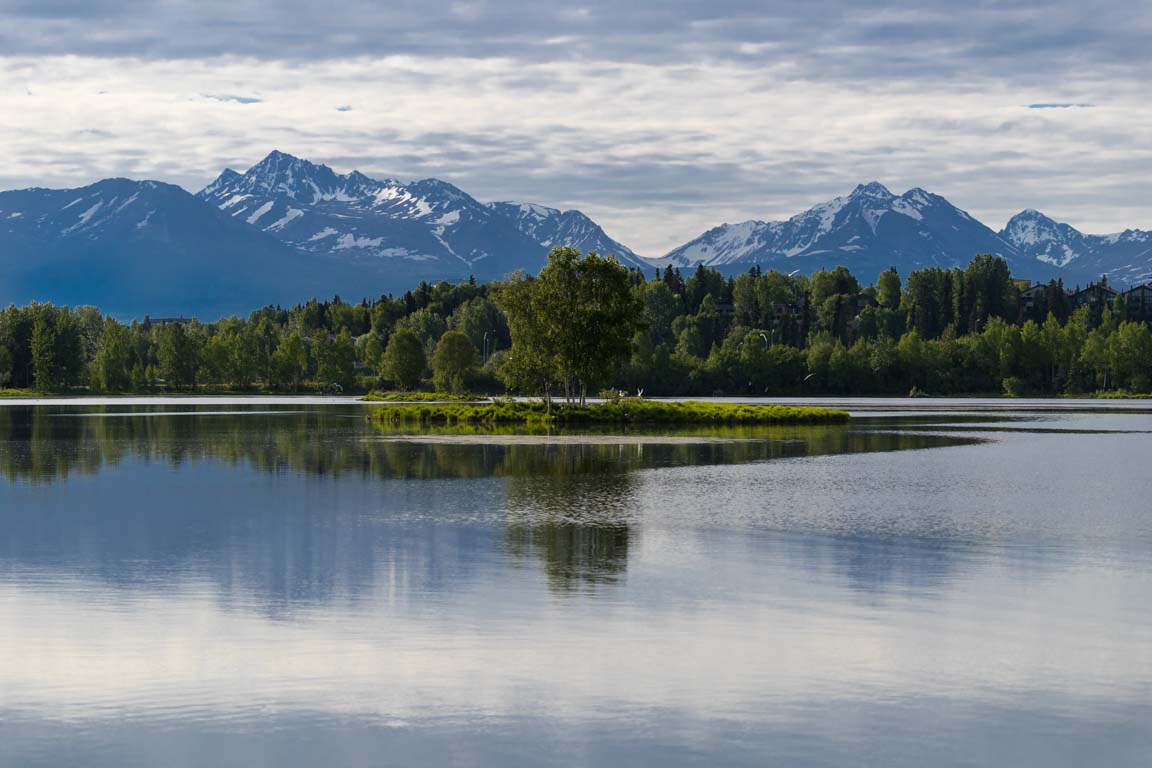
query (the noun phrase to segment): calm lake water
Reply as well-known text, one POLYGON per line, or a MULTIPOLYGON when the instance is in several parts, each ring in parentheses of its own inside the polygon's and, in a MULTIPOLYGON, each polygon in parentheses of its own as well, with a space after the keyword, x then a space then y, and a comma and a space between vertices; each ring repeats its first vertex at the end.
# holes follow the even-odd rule
POLYGON ((368 407, 341 401, 0 404, 0 766, 469 766, 604 765, 1149 766, 1152 760, 1152 403, 849 401, 857 417, 848 428, 706 430, 618 436, 591 434, 408 435, 376 431, 364 420, 368 407))

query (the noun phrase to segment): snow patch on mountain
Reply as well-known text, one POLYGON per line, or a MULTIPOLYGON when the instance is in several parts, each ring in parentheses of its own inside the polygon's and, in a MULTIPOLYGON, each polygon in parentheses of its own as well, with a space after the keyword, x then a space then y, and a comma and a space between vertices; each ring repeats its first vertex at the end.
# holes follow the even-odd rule
POLYGON ((255 225, 257 221, 270 211, 275 203, 270 201, 262 205, 246 219, 249 224, 255 225))
MULTIPOLYGON (((525 236, 519 229, 489 208, 447 182, 431 178, 407 184, 391 179, 376 180, 356 170, 342 175, 329 168, 275 150, 243 174, 228 170, 199 193, 200 199, 247 221, 299 250, 354 260, 383 255, 440 266, 440 279, 462 279, 473 273, 479 261, 486 260, 482 276, 493 279, 517 268, 539 269, 547 247, 525 236)), ((435 271, 418 273, 433 276, 435 271)))
POLYGON ((339 250, 344 250, 352 248, 369 248, 379 246, 383 243, 383 238, 377 238, 357 237, 352 234, 343 234, 338 238, 334 247, 339 250))
POLYGON ((866 273, 894 264, 911 267, 965 264, 978 253, 992 252, 1012 260, 1017 256, 1014 246, 942 198, 917 187, 898 196, 878 182, 858 185, 850 194, 817 205, 784 221, 748 221, 715 228, 669 253, 663 261, 688 266, 699 263, 732 271, 758 264, 766 268, 776 265, 789 272, 797 268, 797 263, 804 263, 806 271, 842 264, 866 273))
POLYGON ((651 264, 637 256, 631 249, 606 234, 602 228, 578 209, 563 211, 534 203, 497 202, 486 204, 490 210, 507 221, 521 232, 546 248, 565 246, 576 248, 584 252, 596 252, 602 255, 614 255, 623 265, 640 268, 650 268, 651 264))
POLYGON ((1027 209, 1012 217, 1001 232, 1002 236, 1014 245, 1023 253, 1039 262, 1063 269, 1072 269, 1080 278, 1097 279, 1103 274, 1110 273, 1114 279, 1141 281, 1147 274, 1152 253, 1143 246, 1152 240, 1150 233, 1132 229, 1107 235, 1088 235, 1065 223, 1058 222, 1034 209, 1027 209))
POLYGON ((269 232, 279 230, 295 219, 304 215, 304 210, 294 208, 290 208, 282 217, 266 228, 269 232))

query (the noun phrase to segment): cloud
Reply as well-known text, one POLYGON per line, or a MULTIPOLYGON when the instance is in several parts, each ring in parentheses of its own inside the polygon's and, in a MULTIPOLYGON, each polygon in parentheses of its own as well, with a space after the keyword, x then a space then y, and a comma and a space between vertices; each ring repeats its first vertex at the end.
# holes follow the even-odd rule
POLYGON ((1087 7, 1072 1, 1007 0, 957 12, 951 2, 928 0, 913 8, 871 1, 765 5, 758 0, 681 0, 634 4, 589 0, 573 10, 525 0, 397 2, 383 14, 372 0, 242 3, 220 0, 0 0, 0 100, 0 139, 7 151, 0 186, 79 185, 110 175, 162 178, 196 189, 227 166, 246 167, 275 147, 343 169, 399 178, 442 177, 482 199, 518 199, 583 210, 637 251, 655 256, 724 221, 783 218, 875 177, 895 189, 921 186, 942 194, 995 227, 1023 207, 1035 207, 1092 232, 1151 226, 1145 188, 1152 165, 1152 108, 1145 96, 1152 73, 1152 14, 1143 4, 1109 0, 1087 7), (95 130, 79 144, 67 125, 95 130), (265 101, 276 108, 239 109, 265 101))
POLYGON ((1084 65, 1147 74, 1152 57, 1152 24, 1146 4, 1122 0, 1100 0, 1089 6, 1077 0, 1009 0, 959 10, 951 0, 927 0, 912 7, 874 0, 829 0, 819 3, 763 3, 756 0, 671 0, 659 3, 622 4, 613 0, 586 0, 577 8, 531 0, 430 0, 391 3, 385 13, 371 0, 333 0, 320 4, 280 0, 240 3, 229 0, 0 0, 0 13, 9 23, 0 30, 0 49, 12 54, 77 55, 163 59, 233 55, 269 60, 326 60, 400 55, 473 58, 510 57, 525 61, 611 60, 664 64, 741 59, 811 77, 882 79, 898 74, 911 77, 963 77, 981 73, 1034 77, 1075 71, 1084 65))
POLYGON ((243 96, 226 94, 203 94, 203 98, 213 101, 222 102, 231 102, 244 105, 263 103, 263 99, 256 97, 243 96))

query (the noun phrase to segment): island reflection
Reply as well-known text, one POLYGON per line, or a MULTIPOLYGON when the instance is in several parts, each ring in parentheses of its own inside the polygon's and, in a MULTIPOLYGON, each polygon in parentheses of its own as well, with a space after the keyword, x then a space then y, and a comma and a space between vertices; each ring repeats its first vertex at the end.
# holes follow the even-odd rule
POLYGON ((231 467, 243 463, 263 473, 297 472, 319 477, 356 475, 386 479, 430 479, 597 474, 666 466, 743 463, 793 457, 918 449, 970 443, 976 440, 929 434, 830 427, 721 427, 631 432, 621 437, 602 430, 569 430, 553 433, 579 441, 549 443, 546 435, 509 429, 483 431, 503 438, 522 436, 525 440, 477 440, 478 432, 470 429, 411 431, 377 429, 365 424, 363 408, 267 409, 235 409, 222 413, 206 406, 186 407, 176 414, 158 407, 86 406, 82 408, 0 407, 0 477, 48 485, 76 474, 93 475, 128 462, 164 462, 176 468, 190 462, 211 461, 231 467))

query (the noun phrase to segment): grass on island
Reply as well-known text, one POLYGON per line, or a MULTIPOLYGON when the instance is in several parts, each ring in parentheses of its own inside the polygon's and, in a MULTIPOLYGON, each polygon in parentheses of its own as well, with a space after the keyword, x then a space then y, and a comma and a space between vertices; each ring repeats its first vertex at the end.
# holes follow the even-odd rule
POLYGON ((384 392, 373 390, 360 399, 364 401, 375 402, 405 402, 409 403, 430 402, 480 402, 488 400, 488 396, 470 393, 422 392, 384 392))
POLYGON ((0 398, 33 398, 42 397, 44 393, 39 393, 35 391, 27 389, 4 389, 0 388, 0 398))
POLYGON ((550 414, 542 401, 501 401, 488 404, 455 404, 397 405, 380 408, 371 417, 379 424, 462 425, 489 425, 512 424, 532 425, 617 424, 663 424, 794 425, 842 424, 848 422, 849 414, 844 411, 805 407, 700 402, 696 401, 674 402, 633 399, 623 399, 585 406, 554 404, 550 414))
POLYGON ((1072 394, 1063 396, 1070 398, 1110 400, 1137 400, 1152 399, 1152 394, 1148 393, 1129 392, 1121 391, 1098 391, 1090 394, 1072 394))

